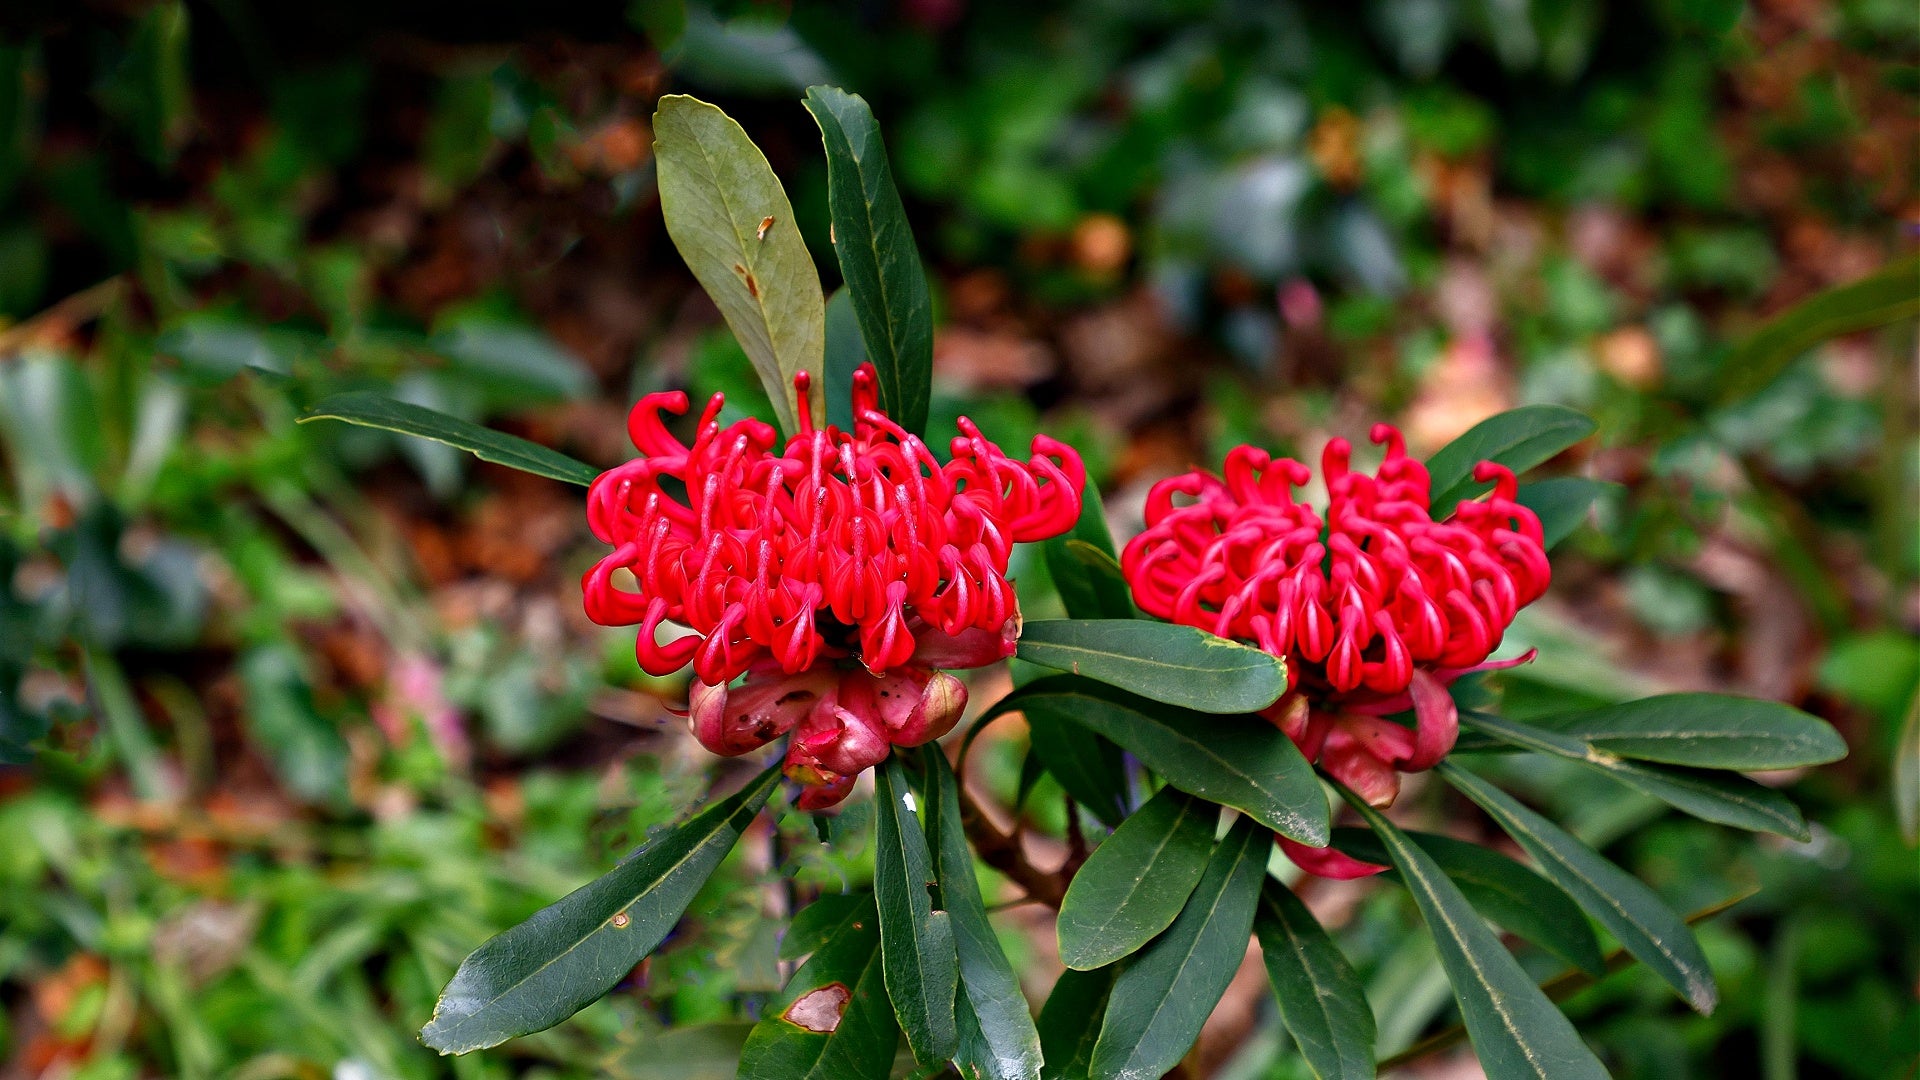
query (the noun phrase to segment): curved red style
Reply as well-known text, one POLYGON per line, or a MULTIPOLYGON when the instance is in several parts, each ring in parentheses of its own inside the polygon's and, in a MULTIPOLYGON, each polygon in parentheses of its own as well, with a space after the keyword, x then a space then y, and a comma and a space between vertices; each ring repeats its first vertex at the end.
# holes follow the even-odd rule
MULTIPOLYGON (((1289 692, 1267 713, 1320 767, 1377 806, 1389 805, 1398 794, 1400 773, 1429 769, 1451 750, 1458 733, 1457 715, 1446 685, 1465 672, 1500 665, 1487 663, 1518 610, 1543 595, 1551 579, 1538 516, 1517 501, 1517 479, 1505 466, 1482 461, 1472 475, 1495 486, 1485 498, 1461 502, 1441 521, 1433 517, 1427 468, 1407 456, 1399 431, 1380 423, 1371 438, 1386 445, 1386 458, 1373 476, 1351 471, 1351 447, 1343 438, 1330 441, 1321 458, 1328 501, 1324 516, 1293 496, 1313 478, 1307 465, 1243 445, 1229 452, 1220 477, 1197 470, 1160 482, 1147 497, 1146 529, 1123 550, 1122 567, 1140 607, 1154 616, 1250 642, 1288 662, 1289 692), (1416 718, 1411 727, 1383 718, 1407 710, 1416 718)), ((1355 876, 1369 866, 1330 852, 1307 869, 1332 876, 1355 876)))
MULTIPOLYGON (((1013 543, 1045 539, 1071 529, 1079 516, 1085 468, 1070 446, 1036 435, 1028 461, 1015 461, 963 417, 946 463, 880 411, 873 368, 864 364, 853 376, 853 432, 813 427, 803 406, 800 431, 777 450, 775 429, 755 418, 719 425, 722 394, 708 402, 689 447, 669 434, 662 413, 684 414, 689 402, 680 391, 647 395, 632 410, 627 429, 641 456, 596 478, 587 500, 593 534, 615 548, 582 578, 587 615, 603 625, 640 625, 636 653, 643 670, 662 676, 691 663, 697 677, 689 705, 695 733, 716 754, 742 754, 791 731, 786 772, 810 787, 801 804, 816 808, 843 798, 859 771, 883 759, 891 745, 918 745, 949 731, 966 703, 964 686, 934 669, 981 666, 1011 654, 1019 626, 1018 606, 1006 574, 1013 543), (615 582, 619 570, 631 574, 630 587, 615 582), (668 622, 691 631, 669 637, 668 622)), ((794 380, 804 402, 810 385, 804 372, 794 380)))

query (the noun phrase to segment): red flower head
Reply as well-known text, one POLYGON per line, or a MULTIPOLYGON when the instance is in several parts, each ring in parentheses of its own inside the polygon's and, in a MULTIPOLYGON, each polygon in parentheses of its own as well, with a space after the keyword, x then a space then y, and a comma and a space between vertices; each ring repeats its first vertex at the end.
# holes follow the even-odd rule
POLYGON ((639 625, 637 657, 646 671, 661 676, 692 662, 697 679, 690 696, 690 720, 703 746, 724 756, 745 753, 789 732, 786 772, 809 787, 800 804, 817 809, 842 799, 860 771, 883 760, 892 745, 917 746, 949 731, 966 705, 965 687, 937 669, 984 666, 1012 653, 1021 622, 1014 592, 1006 576, 1012 544, 1060 535, 1077 521, 1085 472, 1075 451, 1053 439, 1036 435, 1028 462, 1014 461, 963 417, 946 465, 878 409, 874 369, 863 364, 853 379, 853 432, 812 428, 805 406, 809 378, 797 375, 802 427, 777 454, 775 429, 753 418, 720 427, 721 394, 709 401, 690 448, 667 433, 661 413, 685 413, 689 402, 681 392, 650 394, 634 406, 627 427, 642 457, 600 475, 588 495, 589 522, 596 536, 616 548, 583 577, 586 612, 601 625, 639 625), (660 625, 671 620, 694 632, 661 642, 660 625), (612 574, 630 570, 638 591, 616 587, 612 574))
MULTIPOLYGON (((1407 456, 1400 432, 1382 423, 1371 434, 1388 451, 1374 477, 1350 471, 1351 447, 1343 438, 1329 442, 1321 459, 1328 500, 1325 518, 1292 497, 1312 476, 1305 464, 1240 445, 1226 456, 1223 479, 1197 470, 1161 482, 1149 492, 1145 530, 1123 551, 1123 570, 1142 609, 1156 616, 1253 643, 1288 662, 1289 693, 1267 712, 1311 759, 1375 805, 1389 805, 1398 793, 1400 773, 1429 769, 1450 751, 1458 734, 1457 715, 1445 685, 1465 672, 1483 668, 1519 609, 1542 595, 1550 579, 1539 519, 1516 501, 1517 482, 1508 468, 1483 461, 1472 475, 1495 486, 1484 500, 1462 501, 1444 521, 1431 516, 1429 473, 1407 456), (1410 728, 1383 718, 1411 708, 1417 722, 1410 728), (1176 494, 1196 500, 1176 507, 1176 494)), ((1341 870, 1339 854, 1288 844, 1309 869, 1341 870)))

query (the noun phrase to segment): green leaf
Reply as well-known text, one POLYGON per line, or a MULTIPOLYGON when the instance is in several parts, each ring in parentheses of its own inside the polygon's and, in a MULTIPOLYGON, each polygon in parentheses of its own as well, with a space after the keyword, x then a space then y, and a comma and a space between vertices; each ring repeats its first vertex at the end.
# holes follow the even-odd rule
MULTIPOLYGON (((1480 912, 1500 926, 1548 950, 1579 969, 1596 974, 1603 970, 1604 959, 1589 921, 1572 899, 1539 875, 1511 858, 1479 845, 1431 833, 1409 832, 1408 837, 1425 851, 1480 912)), ((1386 849, 1372 833, 1363 829, 1336 829, 1332 846, 1362 861, 1385 864, 1389 861, 1386 849)))
POLYGON ((1067 967, 1085 970, 1101 967, 1133 953, 1172 924, 1205 870, 1212 847, 1220 807, 1165 787, 1122 823, 1093 853, 1075 874, 1060 906, 1057 928, 1060 955, 1067 967))
POLYGON ((1780 834, 1805 841, 1809 835, 1800 813, 1784 795, 1741 777, 1630 762, 1579 738, 1548 729, 1536 728, 1484 713, 1463 711, 1462 720, 1474 729, 1517 747, 1567 758, 1695 816, 1736 827, 1780 834))
POLYGON ((872 895, 866 895, 855 907, 845 910, 810 959, 794 975, 764 1019, 754 1026, 739 1057, 739 1080, 826 1080, 889 1075, 900 1036, 885 991, 878 915, 872 895))
POLYGON ((797 960, 809 955, 826 943, 853 911, 872 902, 870 892, 822 895, 794 915, 783 934, 777 956, 783 960, 797 960))
MULTIPOLYGON (((789 200, 766 160, 741 127, 717 107, 684 94, 661 97, 654 119, 654 148, 661 203, 668 232, 686 264, 720 310, 760 376, 786 433, 798 431, 793 375, 807 371, 815 387, 823 388, 825 306, 816 268, 802 238, 789 200)), ((823 422, 822 395, 810 394, 812 421, 823 422)))
POLYGON ((1746 770, 1786 769, 1828 763, 1844 757, 1848 749, 1840 736, 1827 722, 1779 702, 1708 693, 1681 693, 1651 697, 1588 711, 1532 719, 1531 724, 1577 738, 1613 754, 1647 761, 1707 768, 1746 770))
POLYGON ((1217 846, 1202 878, 1173 924, 1123 968, 1115 982, 1092 1058, 1092 1075, 1102 1078, 1158 1078, 1177 1065, 1199 1035, 1202 1027, 1239 967, 1245 952, 1273 840, 1250 819, 1240 818, 1217 846))
POLYGON ((326 418, 422 438, 465 450, 484 460, 564 482, 590 487, 600 470, 535 443, 460 420, 435 411, 361 390, 329 396, 299 419, 303 423, 326 418))
POLYGON ((1073 532, 1047 540, 1043 546, 1048 568, 1069 617, 1080 619, 1128 619, 1137 617, 1130 591, 1114 555, 1114 547, 1098 490, 1090 485, 1083 495, 1081 513, 1073 532))
POLYGON ((1740 776, 1707 771, 1615 761, 1595 766, 1622 783, 1703 820, 1752 831, 1772 833, 1804 842, 1812 838, 1801 812, 1784 793, 1740 776))
POLYGON ((1488 418, 1437 452, 1427 463, 1436 518, 1445 515, 1457 502, 1470 497, 1483 487, 1472 480, 1472 471, 1482 460, 1496 462, 1519 474, 1547 461, 1594 432, 1595 422, 1579 412, 1556 405, 1529 405, 1488 418))
POLYGON ((1108 1002, 1118 971, 1116 966, 1090 971, 1065 970, 1060 976, 1042 1008, 1038 1024, 1044 1058, 1042 1080, 1085 1080, 1089 1077, 1092 1057, 1108 1002))
POLYGON ((1285 664, 1268 654, 1192 627, 1136 619, 1068 620, 1035 620, 1024 625, 1017 655, 1033 663, 1093 679, 1171 705, 1206 713, 1252 713, 1271 705, 1286 690, 1285 664))
MULTIPOLYGON (((1040 705, 1027 711, 1032 754, 1071 796, 1111 828, 1118 825, 1132 805, 1127 768, 1121 751, 1111 741, 1056 716, 1040 705)), ((1083 496, 1080 516, 1072 533, 1047 540, 1042 547, 1051 577, 1070 618, 1133 618, 1136 614, 1127 585, 1112 557, 1113 544, 1098 491, 1090 484, 1083 496)))
POLYGON ((1127 817, 1131 805, 1130 784, 1123 752, 1110 740, 1092 732, 1037 701, 1025 709, 1032 755, 1071 797, 1111 828, 1127 817))
POLYGON ((1328 807, 1320 782, 1291 740, 1270 723, 1253 716, 1200 714, 1165 706, 1077 676, 1059 675, 1031 681, 994 705, 977 724, 1034 702, 1122 746, 1177 788, 1210 801, 1241 810, 1273 830, 1310 846, 1324 846, 1328 837, 1328 807))
POLYGON ((1491 1080, 1574 1080, 1580 1078, 1607 1080, 1608 1074, 1567 1019, 1530 978, 1431 857, 1375 809, 1343 788, 1342 793, 1377 835, 1403 879, 1430 930, 1481 1066, 1491 1080))
MULTIPOLYGON (((1605 975, 1597 976, 1575 969, 1566 971, 1539 985, 1541 989, 1551 1001, 1562 1002, 1594 985, 1602 978, 1630 968, 1637 962, 1625 949, 1613 949, 1605 957, 1605 975)), ((1456 1025, 1421 1040, 1379 1063, 1380 1072, 1387 1072, 1450 1047, 1466 1037, 1466 1028, 1456 1025)), ((1751 897, 1759 890, 1755 888, 1690 913, 1686 918, 1688 925, 1696 925, 1725 911, 1751 897)))
POLYGON ((1604 497, 1616 496, 1625 490, 1620 484, 1581 477, 1561 477, 1520 485, 1517 494, 1517 501, 1535 512, 1541 522, 1545 545, 1549 550, 1557 545, 1584 523, 1592 504, 1604 497))
POLYGON ((956 1049, 955 1005, 958 971, 954 929, 949 911, 934 909, 930 890, 936 883, 926 837, 912 801, 914 796, 896 754, 875 771, 875 797, 878 821, 874 882, 879 911, 886 987, 901 1027, 918 1061, 927 1065, 948 1060, 956 1049))
POLYGON ((828 198, 837 255, 869 357, 876 367, 882 406, 906 431, 918 433, 924 430, 929 405, 933 334, 931 305, 926 277, 888 161, 877 123, 864 99, 834 87, 809 87, 804 104, 821 128, 828 164, 828 198))
POLYGON ((638 849, 607 874, 551 904, 522 923, 489 940, 466 958, 444 990, 420 1039, 445 1055, 490 1047, 517 1036, 548 1028, 600 998, 661 942, 767 800, 781 775, 777 766, 762 773, 741 790, 638 849))
POLYGON ((1835 337, 1920 315, 1920 254, 1895 261, 1863 279, 1822 292, 1773 318, 1739 344, 1723 362, 1718 398, 1724 403, 1750 396, 1773 381, 1796 358, 1814 346, 1835 337))
POLYGON ((1323 927, 1289 888, 1270 878, 1264 881, 1254 927, 1280 1008, 1282 1021, 1319 1080, 1371 1080, 1375 1075, 1374 1056, 1377 1025, 1359 977, 1323 927))
POLYGON ((1648 887, 1557 826, 1481 778, 1450 762, 1442 762, 1436 769, 1453 786, 1485 810, 1535 861, 1541 873, 1560 887, 1631 952, 1677 990, 1697 1011, 1710 1015, 1718 998, 1712 972, 1687 923, 1648 887))
POLYGON ((828 299, 825 318, 825 410, 828 423, 850 432, 854 429, 851 394, 854 373, 868 358, 849 290, 844 285, 828 299))
POLYGON ((958 958, 961 992, 956 1003, 959 1044, 955 1059, 963 1075, 978 1080, 1035 1080, 1041 1075, 1041 1040, 1019 981, 988 918, 974 872, 973 857, 962 826, 958 796, 958 782, 937 744, 921 750, 927 769, 928 830, 932 837, 934 879, 939 882, 941 903, 951 915, 958 958))

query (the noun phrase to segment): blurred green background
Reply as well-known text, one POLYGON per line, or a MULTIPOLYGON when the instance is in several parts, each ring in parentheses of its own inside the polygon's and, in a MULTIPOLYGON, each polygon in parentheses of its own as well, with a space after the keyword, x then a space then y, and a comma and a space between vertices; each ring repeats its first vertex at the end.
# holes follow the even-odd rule
MULTIPOLYGON (((776 915, 868 873, 862 804, 822 827, 791 813, 738 848, 677 936, 615 995, 553 1031, 468 1059, 439 1059, 414 1041, 440 985, 471 947, 587 878, 707 789, 718 770, 669 713, 684 687, 637 670, 630 635, 585 621, 576 580, 595 555, 575 491, 374 431, 293 422, 323 394, 362 387, 505 428, 605 466, 623 460, 625 405, 670 384, 764 402, 749 368, 662 231, 647 126, 659 94, 696 92, 741 119, 782 174, 829 287, 825 165, 800 89, 828 81, 865 94, 882 120, 941 310, 934 431, 964 409, 1003 443, 1044 427, 1081 447, 1125 536, 1152 481, 1245 440, 1301 455, 1390 418, 1425 452, 1505 406, 1556 401, 1594 414, 1602 434, 1554 467, 1621 485, 1556 559, 1556 588, 1513 631, 1543 657, 1507 685, 1511 715, 1552 694, 1601 701, 1694 687, 1788 699, 1837 723, 1853 756, 1812 774, 1783 776, 1816 824, 1809 845, 1727 832, 1532 762, 1510 780, 1689 911, 1761 890, 1701 928, 1726 1000, 1706 1019, 1631 971, 1571 998, 1567 1009, 1623 1078, 1910 1076, 1920 1044, 1920 873, 1901 827, 1920 785, 1915 329, 1911 320, 1757 366, 1732 350, 1770 315, 1911 253, 1920 234, 1920 19, 1909 0, 1355 0, 909 0, 831 4, 518 5, 127 3, 28 6, 0 17, 0 1051, 4 1078, 730 1077, 730 1041, 780 979, 776 915)), ((1387 1055, 1452 1022, 1443 975, 1403 893, 1361 884, 1314 895, 1368 981, 1387 1055)), ((1201 1047, 1214 1076, 1301 1078, 1257 978, 1235 984, 1201 1047)), ((1050 923, 1018 908, 1000 926, 1038 994, 1053 978, 1050 923)), ((1412 785, 1396 816, 1480 837, 1485 824, 1437 787, 1412 785)), ((1019 736, 984 744, 991 787, 1014 792, 1019 736)), ((1405 1076, 1476 1076, 1459 1049, 1420 1058, 1405 1076)), ((1065 827, 1049 780, 1026 805, 1040 834, 1065 827)), ((1019 568, 1030 615, 1054 604, 1038 563, 1019 568)))

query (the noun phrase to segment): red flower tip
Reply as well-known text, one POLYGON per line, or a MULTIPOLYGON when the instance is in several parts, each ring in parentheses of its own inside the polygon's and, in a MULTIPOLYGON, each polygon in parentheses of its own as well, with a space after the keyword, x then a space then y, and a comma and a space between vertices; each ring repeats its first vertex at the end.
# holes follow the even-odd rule
POLYGON ((643 670, 664 675, 692 662, 699 681, 690 711, 697 736, 716 753, 741 753, 792 730, 788 772, 815 788, 816 805, 896 744, 915 745, 951 729, 965 690, 932 668, 980 666, 1010 654, 1020 617, 1007 570, 1013 543, 1044 539, 1072 529, 1079 515, 1086 471, 1070 446, 1036 435, 1028 460, 1015 460, 963 418, 946 464, 879 410, 878 380, 868 364, 852 378, 853 431, 814 427, 808 410, 811 378, 799 372, 800 431, 777 448, 774 428, 753 418, 720 427, 721 394, 707 402, 689 446, 669 433, 663 416, 685 414, 689 398, 679 391, 646 395, 634 408, 627 429, 641 457, 600 475, 588 493, 589 525, 613 550, 582 577, 586 613, 602 625, 640 625, 636 651, 643 670), (904 671, 924 706, 895 714, 873 687, 850 685, 842 667, 880 685, 904 671), (836 662, 828 685, 807 681, 823 661, 836 662), (666 621, 691 631, 661 640, 666 621), (620 570, 631 573, 633 586, 615 583, 620 570), (788 694, 813 694, 807 709, 788 694))
POLYGON ((1519 609, 1544 594, 1551 576, 1538 517, 1517 501, 1517 480, 1505 466, 1482 461, 1472 475, 1494 489, 1435 518, 1427 468, 1407 455, 1403 436, 1390 425, 1376 424, 1369 436, 1386 451, 1374 475, 1352 472, 1350 443, 1330 439, 1320 461, 1329 501, 1324 516, 1293 498, 1312 477, 1306 465, 1245 445, 1228 452, 1220 478, 1198 470, 1161 481, 1146 499, 1146 527, 1123 551, 1122 568, 1143 611, 1255 644, 1288 661, 1289 695, 1268 712, 1311 759, 1374 805, 1388 805, 1398 793, 1399 773, 1429 768, 1450 752, 1459 727, 1445 684, 1487 662, 1519 609), (1412 709, 1417 723, 1412 729, 1377 717, 1412 709))

